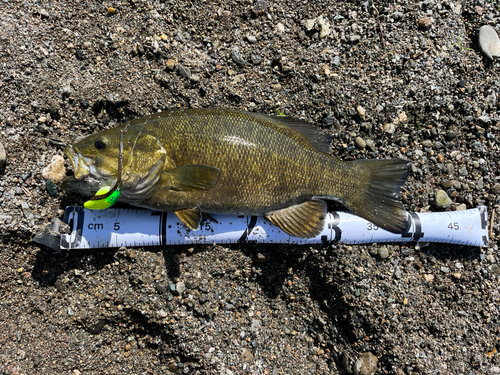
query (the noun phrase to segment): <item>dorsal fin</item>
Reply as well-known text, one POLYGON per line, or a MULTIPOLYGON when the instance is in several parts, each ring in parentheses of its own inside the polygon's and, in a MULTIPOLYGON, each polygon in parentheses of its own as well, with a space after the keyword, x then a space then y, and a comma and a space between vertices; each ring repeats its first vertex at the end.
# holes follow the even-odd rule
POLYGON ((322 134, 314 128, 314 125, 306 121, 290 117, 282 116, 270 116, 249 112, 244 113, 258 120, 260 120, 262 124, 271 128, 293 139, 301 145, 306 148, 325 153, 328 153, 330 145, 330 141, 328 137, 322 134))

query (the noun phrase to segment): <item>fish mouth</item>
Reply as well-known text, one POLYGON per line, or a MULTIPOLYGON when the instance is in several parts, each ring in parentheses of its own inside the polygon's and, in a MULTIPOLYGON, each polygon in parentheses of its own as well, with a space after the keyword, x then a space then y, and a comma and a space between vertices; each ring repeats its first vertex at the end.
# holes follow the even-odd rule
POLYGON ((68 157, 69 161, 70 162, 74 172, 74 177, 78 180, 85 179, 83 178, 89 177, 90 173, 90 159, 83 157, 78 150, 73 147, 68 147, 63 150, 64 154, 68 157))

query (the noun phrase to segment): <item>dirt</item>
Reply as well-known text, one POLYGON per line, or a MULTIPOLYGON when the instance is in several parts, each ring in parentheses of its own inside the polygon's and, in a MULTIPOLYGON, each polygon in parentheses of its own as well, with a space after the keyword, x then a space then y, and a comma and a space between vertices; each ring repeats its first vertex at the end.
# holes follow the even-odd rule
POLYGON ((0 96, 0 141, 6 153, 6 163, 0 162, 0 372, 4 374, 148 374, 353 374, 500 374, 500 273, 498 248, 500 175, 499 128, 499 64, 484 55, 477 42, 479 28, 487 23, 499 31, 500 10, 496 1, 398 1, 376 2, 229 1, 225 2, 132 0, 104 3, 92 1, 4 1, 0 5, 0 96), (401 194, 405 207, 412 212, 434 212, 487 206, 489 218, 490 245, 482 248, 447 244, 369 245, 262 246, 254 245, 137 248, 56 252, 31 241, 70 204, 82 204, 84 198, 48 184, 41 174, 54 155, 62 155, 63 147, 82 137, 134 118, 174 107, 225 107, 271 114, 281 113, 309 121, 332 138, 331 153, 345 160, 401 157, 412 162, 410 177, 401 194), (441 209, 434 200, 437 190, 444 190, 452 200, 441 209))

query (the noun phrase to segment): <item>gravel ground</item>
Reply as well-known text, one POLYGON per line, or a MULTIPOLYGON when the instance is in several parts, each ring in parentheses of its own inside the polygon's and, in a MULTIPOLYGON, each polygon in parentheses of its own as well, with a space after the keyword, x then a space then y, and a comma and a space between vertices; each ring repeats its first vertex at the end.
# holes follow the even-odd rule
POLYGON ((0 5, 0 141, 6 153, 7 163, 0 162, 0 374, 352 374, 500 374, 500 273, 498 248, 500 175, 499 128, 499 64, 485 57, 477 43, 479 27, 488 24, 500 30, 500 9, 497 1, 408 0, 377 2, 372 6, 358 2, 250 0, 242 1, 130 0, 105 3, 93 1, 2 1, 0 5), (55 253, 30 241, 53 218, 61 218, 65 205, 82 203, 82 198, 47 185, 41 170, 76 139, 133 118, 173 107, 227 107, 272 114, 279 111, 312 122, 332 135, 332 153, 344 159, 403 157, 413 162, 411 173, 402 195, 405 206, 413 212, 465 209, 485 204, 493 216, 489 249, 435 244, 419 249, 414 246, 232 246, 175 247, 55 253), (452 200, 437 208, 435 194, 442 188, 452 200))

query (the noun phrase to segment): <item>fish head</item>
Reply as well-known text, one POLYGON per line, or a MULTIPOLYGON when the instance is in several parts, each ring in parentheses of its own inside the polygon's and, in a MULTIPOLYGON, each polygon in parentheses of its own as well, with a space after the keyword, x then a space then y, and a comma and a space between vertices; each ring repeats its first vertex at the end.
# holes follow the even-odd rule
POLYGON ((77 180, 92 180, 100 182, 102 184, 110 184, 118 179, 118 162, 120 151, 120 132, 115 129, 111 129, 87 137, 64 150, 64 152, 68 158, 74 170, 74 178, 77 180))
MULTIPOLYGON (((129 202, 147 199, 151 194, 159 181, 165 165, 173 166, 171 159, 167 157, 165 148, 155 133, 146 131, 140 123, 139 126, 121 127, 107 130, 87 137, 64 150, 74 170, 74 177, 76 181, 96 182, 100 187, 113 186, 118 182, 122 193, 122 199, 129 202)), ((79 183, 72 181, 73 186, 79 183)))

